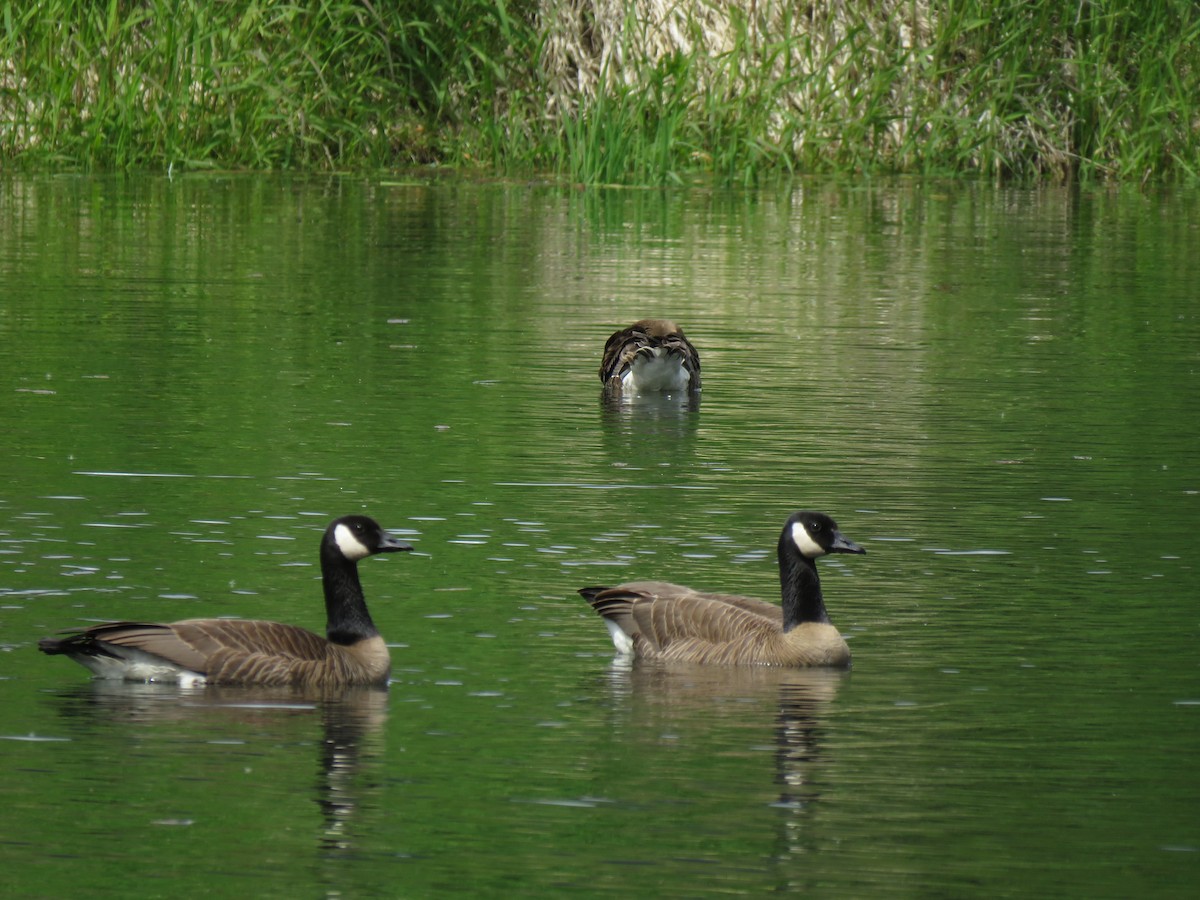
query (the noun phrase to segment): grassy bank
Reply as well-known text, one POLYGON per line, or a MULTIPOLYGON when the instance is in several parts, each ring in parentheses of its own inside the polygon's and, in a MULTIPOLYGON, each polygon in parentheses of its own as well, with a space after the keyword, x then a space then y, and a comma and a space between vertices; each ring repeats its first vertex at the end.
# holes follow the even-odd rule
POLYGON ((973 173, 995 178, 1157 180, 1200 176, 1200 8, 1193 1, 981 0, 848 0, 840 4, 712 0, 672 3, 667 0, 432 0, 384 4, 345 0, 216 4, 195 0, 47 0, 39 4, 0 2, 0 158, 6 168, 151 169, 211 167, 335 169, 443 164, 502 173, 547 173, 578 182, 670 183, 701 175, 744 184, 779 171, 973 173))

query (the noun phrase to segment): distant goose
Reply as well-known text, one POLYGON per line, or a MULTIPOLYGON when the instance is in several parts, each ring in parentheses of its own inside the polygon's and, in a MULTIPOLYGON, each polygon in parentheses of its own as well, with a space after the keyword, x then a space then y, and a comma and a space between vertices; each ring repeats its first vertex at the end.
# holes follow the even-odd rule
POLYGON ((599 377, 607 389, 638 392, 700 390, 700 361, 697 351, 673 321, 662 319, 644 319, 611 335, 606 343, 599 377))
POLYGON ((783 607, 755 599, 732 595, 700 592, 680 585, 657 581, 634 582, 612 587, 583 588, 579 592, 604 619, 617 649, 623 655, 721 665, 819 666, 848 667, 852 659, 848 646, 827 616, 814 559, 828 553, 866 553, 864 549, 841 534, 832 518, 819 512, 801 511, 789 517, 777 544, 783 607))
POLYGON ((115 622, 95 625, 65 638, 44 638, 38 648, 46 654, 64 654, 104 679, 190 683, 312 686, 385 685, 391 668, 389 653, 368 612, 358 574, 356 562, 374 554, 413 550, 412 546, 387 534, 372 518, 352 514, 333 521, 326 530, 319 548, 327 616, 327 638, 300 627, 273 622, 232 619, 192 619, 169 623, 115 622))

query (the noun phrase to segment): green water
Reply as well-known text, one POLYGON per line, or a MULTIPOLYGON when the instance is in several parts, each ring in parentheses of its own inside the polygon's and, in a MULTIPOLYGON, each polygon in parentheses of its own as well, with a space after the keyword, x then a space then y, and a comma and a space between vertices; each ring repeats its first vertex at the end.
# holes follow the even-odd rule
POLYGON ((1200 197, 1009 190, 959 184, 806 182, 768 193, 573 192, 533 186, 346 179, 45 177, 0 182, 0 841, 0 888, 6 896, 702 896, 790 891, 833 897, 1190 896, 1200 874, 1200 584, 1194 547, 1200 507, 1200 197), (391 690, 335 698, 91 683, 82 667, 35 652, 39 637, 90 619, 237 615, 323 626, 316 544, 328 519, 363 510, 418 548, 360 566, 373 617, 393 649, 391 690), (614 667, 610 639, 575 588, 651 576, 775 599, 774 543, 785 517, 798 507, 826 510, 869 554, 822 560, 827 606, 856 656, 851 674, 614 667), (701 349, 705 387, 700 401, 602 404, 596 371, 605 336, 636 317, 672 315, 701 349))

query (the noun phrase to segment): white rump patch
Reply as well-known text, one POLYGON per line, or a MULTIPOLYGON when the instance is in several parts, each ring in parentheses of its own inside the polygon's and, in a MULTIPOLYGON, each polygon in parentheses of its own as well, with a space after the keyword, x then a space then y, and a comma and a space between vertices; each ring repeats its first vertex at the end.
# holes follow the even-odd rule
POLYGON ((604 622, 609 631, 616 649, 619 654, 626 656, 630 656, 634 655, 634 648, 633 639, 627 634, 613 621, 606 618, 604 622))
POLYGON ((371 555, 371 550, 361 543, 350 528, 344 524, 338 524, 335 529, 334 535, 336 543, 344 557, 352 561, 358 561, 371 555))
POLYGON ((120 659, 109 656, 90 656, 78 655, 70 657, 82 664, 100 679, 142 682, 175 683, 188 687, 205 683, 205 678, 201 674, 170 663, 162 658, 137 649, 105 643, 104 646, 114 653, 120 654, 120 659))
POLYGON ((625 377, 624 384, 640 391, 680 391, 686 388, 690 380, 690 375, 683 366, 683 357, 679 355, 668 355, 664 348, 656 347, 651 353, 641 352, 634 359, 630 370, 625 377))
POLYGON ((825 555, 827 551, 818 544, 809 534, 807 530, 800 521, 792 524, 792 540, 803 555, 809 558, 813 558, 825 555))

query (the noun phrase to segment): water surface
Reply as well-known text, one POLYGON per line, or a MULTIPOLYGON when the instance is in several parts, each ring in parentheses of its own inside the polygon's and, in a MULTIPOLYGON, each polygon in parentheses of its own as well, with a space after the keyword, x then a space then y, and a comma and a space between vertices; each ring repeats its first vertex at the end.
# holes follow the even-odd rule
POLYGON ((422 896, 450 893, 691 896, 801 889, 820 896, 1187 896, 1200 873, 1200 683, 1197 679, 1200 360, 1200 218, 1195 195, 1006 190, 968 184, 803 182, 763 193, 600 191, 357 178, 313 180, 209 176, 178 179, 30 178, 0 182, 0 461, 0 746, 3 752, 0 886, 11 896, 125 895, 422 896), (323 626, 315 548, 329 518, 362 510, 417 546, 417 553, 363 562, 363 585, 395 662, 391 690, 335 696, 91 683, 82 667, 35 652, 38 637, 92 619, 239 615, 323 626), (852 673, 734 671, 614 665, 606 631, 574 589, 650 576, 776 599, 773 547, 784 518, 798 507, 826 510, 869 555, 822 560, 827 606, 855 652, 852 673), (645 315, 674 316, 702 351, 701 398, 604 404, 595 370, 608 333, 645 315))

